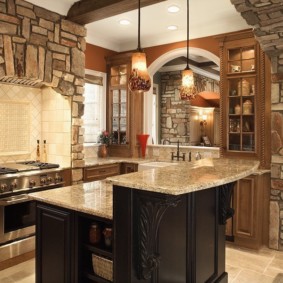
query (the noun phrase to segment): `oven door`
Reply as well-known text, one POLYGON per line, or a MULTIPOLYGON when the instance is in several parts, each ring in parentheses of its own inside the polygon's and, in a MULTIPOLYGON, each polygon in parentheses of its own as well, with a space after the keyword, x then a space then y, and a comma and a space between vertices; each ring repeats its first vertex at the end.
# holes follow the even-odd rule
POLYGON ((16 239, 20 239, 26 237, 35 233, 35 202, 30 200, 27 194, 23 194, 0 199, 0 244, 12 241, 16 239))

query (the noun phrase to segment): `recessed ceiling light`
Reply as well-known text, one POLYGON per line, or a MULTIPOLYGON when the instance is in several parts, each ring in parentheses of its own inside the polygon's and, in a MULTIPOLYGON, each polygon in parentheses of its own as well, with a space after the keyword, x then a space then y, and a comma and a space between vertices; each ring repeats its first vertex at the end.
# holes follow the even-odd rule
POLYGON ((177 13, 180 9, 178 6, 174 5, 170 6, 169 6, 167 10, 169 11, 167 12, 173 13, 177 13))
POLYGON ((118 22, 122 25, 129 25, 130 23, 130 21, 125 19, 123 19, 118 22))
POLYGON ((171 25, 166 28, 169 30, 173 30, 171 31, 176 30, 179 28, 175 25, 171 25))

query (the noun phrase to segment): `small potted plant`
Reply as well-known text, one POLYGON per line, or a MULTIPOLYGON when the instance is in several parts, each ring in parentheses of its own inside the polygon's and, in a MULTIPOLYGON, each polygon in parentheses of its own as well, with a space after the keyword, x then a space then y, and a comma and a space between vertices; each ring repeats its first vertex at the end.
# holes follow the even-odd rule
POLYGON ((98 152, 98 156, 101 157, 107 157, 108 155, 108 147, 112 140, 112 134, 109 133, 109 132, 105 130, 101 132, 98 137, 98 141, 100 144, 98 152))

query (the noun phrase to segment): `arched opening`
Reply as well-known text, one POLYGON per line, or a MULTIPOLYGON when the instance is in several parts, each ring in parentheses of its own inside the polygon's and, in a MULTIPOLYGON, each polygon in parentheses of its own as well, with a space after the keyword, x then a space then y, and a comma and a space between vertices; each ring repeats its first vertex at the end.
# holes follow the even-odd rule
MULTIPOLYGON (((158 90, 155 88, 159 87, 153 84, 153 86, 150 91, 145 94, 144 99, 144 132, 149 134, 152 138, 149 142, 157 143, 159 140, 159 126, 160 109, 158 106, 160 102, 157 94, 158 90)), ((187 56, 187 47, 172 50, 164 54, 159 57, 149 66, 148 71, 150 75, 153 83, 153 78, 156 73, 167 63, 173 60, 178 58, 187 56)), ((200 57, 205 58, 215 64, 219 69, 220 62, 220 58, 208 51, 200 48, 190 47, 190 51, 189 58, 194 57, 200 57)), ((219 81, 220 79, 219 75, 215 74, 209 74, 205 68, 201 68, 190 64, 191 69, 196 73, 200 75, 205 77, 209 77, 214 80, 219 81)), ((204 91, 204 96, 207 95, 204 91)))

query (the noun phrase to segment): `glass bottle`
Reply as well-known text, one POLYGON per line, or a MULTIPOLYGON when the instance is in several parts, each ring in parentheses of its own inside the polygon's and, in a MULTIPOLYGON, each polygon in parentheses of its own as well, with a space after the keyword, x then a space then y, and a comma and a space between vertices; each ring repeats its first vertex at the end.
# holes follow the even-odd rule
POLYGON ((42 157, 42 162, 46 163, 47 161, 47 155, 46 144, 46 140, 44 140, 43 148, 42 157))
POLYGON ((37 140, 37 144, 36 155, 36 161, 39 162, 40 162, 40 147, 39 140, 37 140))

